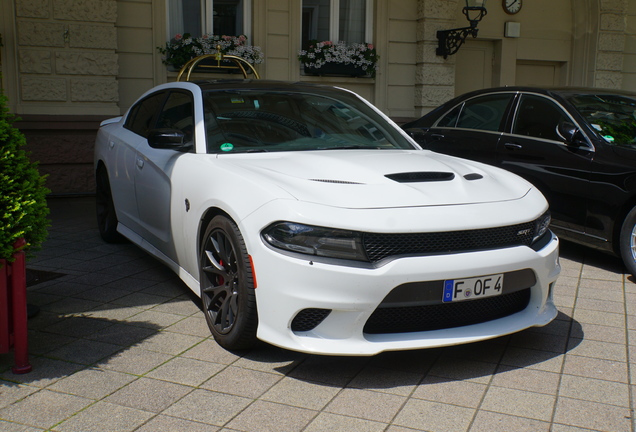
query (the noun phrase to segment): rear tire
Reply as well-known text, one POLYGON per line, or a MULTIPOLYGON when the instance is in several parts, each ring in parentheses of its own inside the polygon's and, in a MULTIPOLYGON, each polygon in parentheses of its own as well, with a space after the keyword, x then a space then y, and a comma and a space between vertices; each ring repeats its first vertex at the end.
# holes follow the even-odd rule
POLYGON ((636 277, 636 206, 628 214, 623 222, 620 234, 620 252, 623 262, 629 273, 636 277))
POLYGON ((124 237, 117 231, 118 222, 114 204, 112 198, 111 190, 107 171, 104 167, 100 167, 96 174, 96 210, 97 222, 101 238, 108 243, 120 243, 124 241, 124 237))
POLYGON ((258 322, 252 267, 242 235, 234 222, 223 216, 216 216, 209 223, 202 240, 199 263, 201 298, 206 321, 217 343, 228 350, 236 350, 252 348, 257 342, 256 334, 258 322))

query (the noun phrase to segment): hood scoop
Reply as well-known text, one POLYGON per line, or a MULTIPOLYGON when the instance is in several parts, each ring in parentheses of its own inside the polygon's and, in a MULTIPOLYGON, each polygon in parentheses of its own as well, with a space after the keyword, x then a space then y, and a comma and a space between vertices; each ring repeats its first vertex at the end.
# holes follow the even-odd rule
POLYGON ((387 174, 385 177, 400 183, 432 182, 450 181, 454 179, 455 175, 451 172, 404 172, 406 173, 387 174))
POLYGON ((327 183, 338 184, 339 184, 360 185, 365 183, 363 183, 355 182, 343 180, 329 179, 309 179, 310 181, 327 183))
POLYGON ((483 177, 483 175, 476 173, 471 173, 463 176, 465 179, 470 181, 482 179, 483 177))

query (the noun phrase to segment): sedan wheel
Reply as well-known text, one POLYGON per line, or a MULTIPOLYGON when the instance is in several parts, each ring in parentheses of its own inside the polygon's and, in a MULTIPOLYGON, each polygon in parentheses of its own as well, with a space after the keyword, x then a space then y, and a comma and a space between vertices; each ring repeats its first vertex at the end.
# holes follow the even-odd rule
POLYGON ((98 226, 101 238, 108 243, 120 243, 124 238, 117 231, 118 222, 112 196, 108 175, 106 169, 102 167, 96 172, 96 213, 98 226))
POLYGON ((217 343, 227 349, 244 349, 252 347, 256 341, 256 331, 258 322, 254 289, 254 281, 250 260, 241 233, 233 222, 222 216, 217 216, 209 223, 202 241, 199 264, 200 268, 200 284, 203 309, 209 327, 217 343))
POLYGON ((623 223, 620 235, 620 252, 625 266, 630 273, 636 278, 636 208, 634 208, 627 215, 623 223))

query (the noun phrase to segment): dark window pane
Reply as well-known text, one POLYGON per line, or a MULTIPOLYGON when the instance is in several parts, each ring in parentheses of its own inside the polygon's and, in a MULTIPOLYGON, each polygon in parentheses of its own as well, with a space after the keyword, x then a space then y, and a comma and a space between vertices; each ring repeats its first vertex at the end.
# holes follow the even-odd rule
POLYGON ((311 40, 325 41, 330 39, 329 32, 330 10, 330 0, 303 0, 302 7, 302 48, 307 49, 311 40))
POLYGON ((563 141, 563 138, 558 134, 557 129, 558 124, 563 121, 570 121, 569 117, 552 101, 546 98, 534 95, 522 95, 513 129, 514 134, 522 135, 551 140, 558 141, 563 141))
POLYGON ((455 127, 463 104, 453 109, 440 120, 437 125, 439 127, 455 127))
POLYGON ((148 137, 148 131, 154 128, 154 119, 162 104, 165 97, 165 92, 160 92, 150 96, 137 103, 131 110, 125 124, 125 127, 135 133, 144 137, 148 137))
POLYGON ((192 140, 194 128, 194 120, 193 101, 190 93, 180 92, 171 92, 157 120, 157 128, 164 128, 177 129, 181 131, 185 134, 185 141, 188 142, 192 140))
POLYGON ((462 128, 495 131, 501 131, 503 127, 502 122, 506 109, 512 98, 512 94, 500 94, 496 95, 489 95, 472 99, 465 103, 456 126, 462 128))

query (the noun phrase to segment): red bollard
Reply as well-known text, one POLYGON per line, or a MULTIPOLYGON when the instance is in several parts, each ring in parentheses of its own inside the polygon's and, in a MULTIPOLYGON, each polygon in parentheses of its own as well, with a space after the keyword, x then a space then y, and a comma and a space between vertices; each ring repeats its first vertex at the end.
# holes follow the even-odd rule
POLYGON ((16 374, 23 374, 31 371, 33 366, 29 363, 28 352, 27 301, 26 294, 26 257, 23 249, 26 245, 25 239, 21 238, 14 244, 14 248, 17 252, 14 255, 15 260, 10 265, 10 274, 12 298, 14 349, 14 360, 15 364, 11 371, 16 374))
POLYGON ((12 368, 13 373, 18 374, 29 373, 32 369, 28 357, 28 339, 26 289, 26 258, 23 249, 27 242, 23 239, 19 239, 14 245, 15 252, 13 256, 14 261, 10 263, 6 260, 0 260, 0 353, 7 353, 13 345, 14 351, 14 360, 15 364, 12 368))

